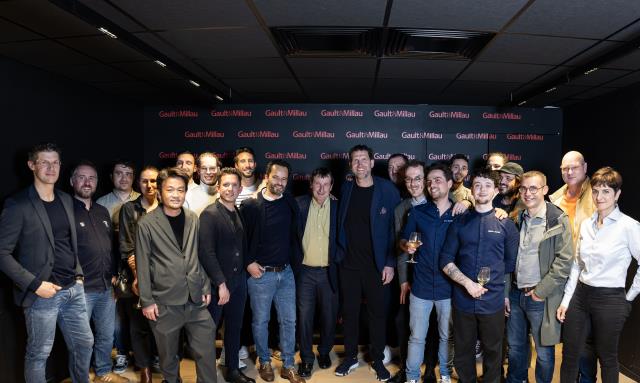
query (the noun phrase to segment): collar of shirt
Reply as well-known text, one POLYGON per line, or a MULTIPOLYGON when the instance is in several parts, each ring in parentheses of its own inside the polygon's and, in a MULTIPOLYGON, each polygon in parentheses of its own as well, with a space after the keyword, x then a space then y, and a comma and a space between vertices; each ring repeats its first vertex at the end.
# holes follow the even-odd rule
POLYGON ((328 196, 322 204, 319 204, 312 196, 311 201, 311 203, 318 208, 321 209, 327 206, 329 199, 330 199, 328 196))
POLYGON ((528 209, 523 212, 525 220, 529 220, 533 218, 537 218, 546 219, 546 215, 547 209, 546 203, 543 202, 543 205, 534 216, 530 216, 529 213, 528 209))
POLYGON ((421 205, 426 203, 427 201, 426 197, 423 195, 417 199, 412 197, 411 200, 411 204, 412 206, 416 206, 421 205))
MULTIPOLYGON (((603 226, 606 226, 614 223, 619 220, 622 216, 622 214, 619 209, 618 205, 616 203, 616 206, 612 212, 604 218, 603 222, 603 226)), ((594 212, 591 218, 591 224, 597 232, 598 228, 597 225, 598 215, 598 211, 594 212)))
POLYGON ((283 197, 284 194, 281 194, 279 197, 275 198, 268 197, 265 192, 266 192, 266 187, 261 190, 261 191, 263 198, 268 201, 274 201, 279 199, 283 197))

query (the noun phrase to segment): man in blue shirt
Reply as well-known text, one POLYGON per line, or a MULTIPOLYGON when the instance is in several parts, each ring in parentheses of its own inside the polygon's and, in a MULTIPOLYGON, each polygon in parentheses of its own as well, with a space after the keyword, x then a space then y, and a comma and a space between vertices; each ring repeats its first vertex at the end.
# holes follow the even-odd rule
POLYGON ((501 377, 502 343, 504 331, 505 275, 514 271, 518 248, 519 235, 514 223, 510 220, 499 220, 495 215, 492 200, 498 192, 499 177, 495 171, 481 170, 472 177, 472 193, 476 203, 473 210, 462 216, 449 226, 445 243, 440 254, 439 266, 455 283, 453 291, 453 325, 455 352, 454 361, 459 377, 459 383, 476 382, 475 351, 476 338, 481 341, 484 348, 483 367, 484 377, 483 381, 487 383, 499 383, 501 377), (482 285, 477 282, 479 272, 482 267, 490 268, 490 278, 482 285))

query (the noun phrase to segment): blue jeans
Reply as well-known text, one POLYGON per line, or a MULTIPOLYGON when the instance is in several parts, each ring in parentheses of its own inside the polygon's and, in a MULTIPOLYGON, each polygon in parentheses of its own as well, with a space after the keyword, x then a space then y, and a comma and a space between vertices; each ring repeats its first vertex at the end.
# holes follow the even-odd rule
POLYGON ((110 372, 112 368, 111 357, 111 352, 113 344, 113 338, 115 318, 115 300, 113 296, 113 290, 110 288, 102 292, 86 292, 85 295, 87 314, 88 318, 93 322, 94 330, 94 365, 96 376, 103 376, 110 372))
POLYGON ((46 363, 54 342, 57 322, 65 340, 69 354, 69 370, 73 383, 89 383, 89 369, 93 343, 93 337, 90 327, 86 309, 83 284, 77 283, 70 287, 59 291, 52 297, 47 299, 38 297, 30 307, 24 309, 27 333, 28 335, 25 359, 25 383, 40 383, 46 381, 45 373, 46 363))
POLYGON ((450 333, 451 299, 437 300, 437 301, 421 299, 410 293, 410 327, 411 333, 408 344, 408 352, 406 364, 406 370, 407 380, 419 380, 420 376, 420 367, 423 361, 424 353, 425 341, 429 326, 429 317, 434 306, 435 306, 437 315, 439 338, 438 349, 438 356, 441 376, 450 376, 451 374, 449 367, 451 363, 449 349, 450 333))
POLYGON ((553 377, 555 358, 555 346, 542 346, 540 334, 544 313, 545 302, 537 302, 513 286, 510 293, 511 314, 507 322, 507 336, 509 348, 508 357, 509 363, 507 377, 507 383, 519 383, 527 381, 528 367, 529 335, 527 329, 530 328, 537 352, 535 375, 537 383, 551 382, 553 377))
POLYGON ((271 359, 268 344, 268 326, 272 303, 274 301, 278 317, 281 350, 284 368, 293 368, 294 364, 296 320, 296 288, 293 273, 290 266, 283 271, 279 272, 264 272, 260 278, 250 277, 247 282, 253 316, 252 321, 252 327, 257 354, 261 363, 269 363, 271 359))

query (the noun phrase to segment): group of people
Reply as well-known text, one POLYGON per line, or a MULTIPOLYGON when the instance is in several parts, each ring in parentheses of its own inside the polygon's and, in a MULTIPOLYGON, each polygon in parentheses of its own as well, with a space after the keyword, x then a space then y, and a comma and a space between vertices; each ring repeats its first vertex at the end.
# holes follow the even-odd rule
POLYGON ((281 363, 280 378, 300 383, 312 375, 316 359, 320 369, 330 368, 338 317, 343 327, 344 355, 335 368, 335 376, 346 376, 359 366, 358 351, 361 311, 367 318, 370 363, 377 380, 414 383, 420 380, 422 363, 426 363, 424 379, 435 379, 434 369, 439 362, 440 382, 449 383, 455 368, 459 382, 475 382, 478 341, 483 351, 483 382, 501 382, 504 356, 508 358, 507 382, 524 382, 528 380, 530 334, 536 349, 536 382, 552 382, 556 343, 564 342, 560 382, 594 379, 598 357, 603 382, 618 382, 617 342, 640 286, 640 273, 627 292, 624 281, 631 259, 640 257, 640 224, 617 208, 623 178, 613 168, 603 167, 587 178, 587 164, 580 152, 567 152, 560 167, 565 185, 546 199, 549 189, 544 173, 525 169, 501 153, 489 153, 486 165, 469 177, 469 160, 461 154, 430 166, 399 154, 388 159, 389 179, 373 175, 373 150, 360 144, 349 149, 349 177, 342 183, 339 198, 331 194, 335 179, 329 168, 316 168, 310 176, 310 193, 295 198, 286 190, 292 168, 280 159, 268 162, 263 178, 257 175, 255 154, 249 147, 236 150, 233 167, 223 167, 214 153, 180 153, 175 166, 160 170, 148 165, 138 173, 139 193, 133 190, 135 165, 119 159, 112 168, 113 191, 93 202, 99 175, 94 164, 84 160, 74 167, 70 179, 73 197, 55 188, 61 170, 61 152, 53 143, 32 148, 27 163, 34 176, 34 184, 6 201, 0 220, 0 268, 14 283, 14 301, 24 309, 28 338, 25 359, 25 381, 42 382, 58 323, 69 351, 69 370, 73 382, 88 382, 91 365, 97 382, 128 382, 121 376, 129 354, 127 338, 142 382, 150 382, 156 358, 165 382, 180 382, 180 359, 185 341, 195 362, 198 382, 216 382, 216 331, 223 323, 224 379, 235 383, 256 382, 241 371, 243 318, 249 313, 259 377, 266 382, 275 381, 269 332, 278 332, 281 363), (385 366, 385 347, 394 336, 399 346, 401 369, 393 378, 385 366), (436 359, 425 347, 430 325, 435 325, 436 359), (113 286, 129 281, 131 293, 114 299, 113 286), (321 332, 316 356, 312 349, 315 319, 321 332), (277 331, 269 326, 273 305, 277 316, 277 331), (116 365, 110 362, 115 337, 116 365), (301 362, 295 367, 296 342, 301 362))

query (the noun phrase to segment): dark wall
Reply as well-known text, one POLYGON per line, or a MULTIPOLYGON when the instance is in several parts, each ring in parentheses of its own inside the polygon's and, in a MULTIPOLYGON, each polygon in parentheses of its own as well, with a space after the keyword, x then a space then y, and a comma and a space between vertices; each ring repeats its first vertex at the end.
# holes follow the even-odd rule
MULTIPOLYGON (((621 211, 640 221, 640 200, 637 195, 640 185, 640 177, 638 177, 638 144, 640 140, 640 84, 591 101, 580 103, 565 110, 565 124, 563 136, 563 151, 577 150, 583 153, 587 161, 589 175, 603 166, 611 166, 620 172, 623 178, 622 194, 619 200, 621 211)), ((628 319, 620 340, 620 362, 626 375, 640 382, 640 343, 636 340, 640 339, 640 305, 637 298, 632 313, 628 319)), ((632 260, 632 265, 627 281, 628 287, 636 270, 636 262, 632 260)))
MULTIPOLYGON (((141 105, 117 99, 91 87, 0 57, 0 100, 1 130, 0 147, 5 155, 0 164, 0 170, 4 175, 0 195, 0 205, 11 194, 32 182, 32 176, 26 165, 28 149, 36 143, 47 141, 55 142, 62 147, 62 174, 57 186, 69 192, 69 172, 74 163, 84 158, 91 160, 101 169, 99 193, 110 190, 110 182, 105 172, 111 159, 122 157, 130 158, 140 164, 143 157, 142 143, 143 109, 141 105)), ((21 313, 13 303, 11 295, 11 284, 5 276, 0 273, 0 346, 2 353, 0 368, 3 382, 22 382, 25 331, 21 313)), ((59 368, 51 373, 57 378, 66 373, 65 363, 55 363, 59 368)), ((64 347, 62 342, 58 341, 56 347, 64 347)))

